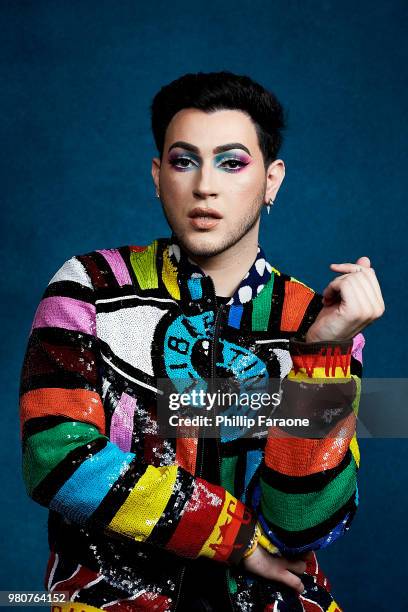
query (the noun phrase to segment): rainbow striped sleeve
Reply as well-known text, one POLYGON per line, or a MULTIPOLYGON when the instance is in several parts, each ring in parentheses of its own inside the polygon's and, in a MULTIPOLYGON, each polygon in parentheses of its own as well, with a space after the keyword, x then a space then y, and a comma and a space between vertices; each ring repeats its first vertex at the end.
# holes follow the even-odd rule
POLYGON ((309 425, 298 429, 287 427, 270 427, 257 483, 253 493, 252 505, 264 530, 273 544, 284 554, 289 555, 324 548, 344 534, 349 528, 358 506, 357 474, 360 459, 356 433, 356 424, 361 390, 363 334, 359 333, 352 339, 340 342, 325 342, 307 343, 294 336, 290 338, 289 349, 292 361, 292 368, 282 382, 282 397, 278 417, 309 419, 309 425))
POLYGON ((76 524, 102 530, 113 535, 145 542, 191 558, 202 556, 230 564, 239 562, 254 532, 256 517, 249 508, 223 488, 193 475, 176 463, 157 467, 146 463, 143 457, 122 450, 107 436, 100 373, 94 290, 86 265, 87 257, 78 255, 66 261, 51 279, 36 310, 22 367, 20 383, 20 410, 23 459, 23 476, 28 494, 36 502, 57 512, 76 524))

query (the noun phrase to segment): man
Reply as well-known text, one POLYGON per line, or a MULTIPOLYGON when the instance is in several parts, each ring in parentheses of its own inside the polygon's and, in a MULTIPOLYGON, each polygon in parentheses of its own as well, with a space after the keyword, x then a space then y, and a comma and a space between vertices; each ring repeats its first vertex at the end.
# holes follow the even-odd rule
POLYGON ((274 268, 257 242, 262 209, 273 204, 285 174, 284 162, 277 158, 284 125, 282 108, 275 96, 248 78, 224 72, 184 76, 160 90, 152 104, 152 128, 160 155, 152 160, 152 177, 172 234, 145 245, 100 249, 68 259, 51 279, 36 312, 23 366, 20 394, 24 476, 29 496, 49 509, 50 556, 44 583, 49 591, 68 591, 70 601, 60 609, 159 610, 312 610, 339 610, 313 551, 330 544, 348 530, 357 506, 358 447, 355 434, 362 370, 363 329, 383 313, 384 305, 376 276, 367 256, 352 263, 330 264, 339 273, 320 295, 295 278, 274 268), (207 438, 201 434, 166 438, 160 435, 159 379, 211 381, 221 376, 237 381, 281 379, 284 390, 281 414, 310 415, 319 434, 308 437, 275 425, 268 427, 268 437, 207 438))

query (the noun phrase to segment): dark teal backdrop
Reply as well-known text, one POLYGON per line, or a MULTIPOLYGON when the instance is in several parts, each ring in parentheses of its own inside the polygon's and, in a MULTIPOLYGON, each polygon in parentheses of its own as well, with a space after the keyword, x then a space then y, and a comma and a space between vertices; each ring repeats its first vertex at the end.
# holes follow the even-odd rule
MULTIPOLYGON (((150 171, 154 150, 148 108, 154 94, 164 84, 187 72, 226 69, 251 76, 276 93, 288 111, 289 125, 282 154, 288 173, 269 217, 263 216, 260 240, 273 264, 321 291, 334 276, 328 264, 369 255, 381 284, 386 305, 385 316, 366 329, 365 376, 403 377, 406 373, 407 275, 406 153, 407 129, 407 3, 400 1, 293 1, 177 2, 3 0, 0 5, 1 127, 1 170, 3 291, 2 296, 2 420, 1 589, 41 589, 47 556, 46 511, 27 497, 22 483, 17 394, 22 358, 35 309, 52 274, 69 257, 92 249, 143 243, 170 233, 155 197, 150 171)), ((349 534, 319 555, 331 580, 334 592, 346 611, 395 611, 407 609, 406 572, 407 440, 361 440, 360 508, 349 534)))

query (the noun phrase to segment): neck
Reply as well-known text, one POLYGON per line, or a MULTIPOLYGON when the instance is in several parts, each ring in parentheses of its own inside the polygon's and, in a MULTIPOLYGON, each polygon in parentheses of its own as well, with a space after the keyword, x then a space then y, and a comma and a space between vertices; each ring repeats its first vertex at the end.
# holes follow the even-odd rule
POLYGON ((253 227, 242 239, 228 249, 216 255, 209 257, 192 256, 188 255, 190 260, 199 265, 206 275, 210 276, 214 283, 216 294, 222 296, 232 296, 242 280, 256 259, 258 246, 258 227, 253 227))

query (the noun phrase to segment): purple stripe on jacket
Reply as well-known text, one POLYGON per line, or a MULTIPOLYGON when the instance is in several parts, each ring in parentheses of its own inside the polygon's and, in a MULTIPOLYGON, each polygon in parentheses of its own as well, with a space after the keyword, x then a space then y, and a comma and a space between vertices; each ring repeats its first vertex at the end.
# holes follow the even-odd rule
POLYGON ((128 452, 131 448, 133 428, 134 414, 136 406, 136 399, 123 392, 112 416, 110 430, 110 438, 111 442, 115 443, 124 451, 128 452))
POLYGON ((132 284, 130 276, 128 270, 124 261, 120 253, 117 249, 100 249, 102 250, 97 250, 105 259, 109 265, 118 283, 121 287, 125 285, 130 285, 132 284))
POLYGON ((95 322, 95 305, 68 297, 57 296, 53 296, 42 299, 37 308, 31 329, 46 327, 56 327, 70 330, 83 332, 92 335, 96 335, 95 322))

